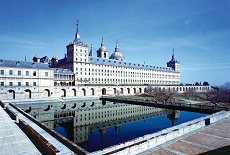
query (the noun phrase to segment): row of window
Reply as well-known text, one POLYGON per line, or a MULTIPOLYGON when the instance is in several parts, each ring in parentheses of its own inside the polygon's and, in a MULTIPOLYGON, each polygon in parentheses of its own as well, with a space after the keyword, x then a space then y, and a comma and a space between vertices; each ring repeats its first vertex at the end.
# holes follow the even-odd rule
POLYGON ((151 84, 179 84, 179 81, 172 81, 156 80, 143 80, 127 79, 111 79, 95 78, 78 78, 77 81, 83 83, 103 83, 103 82, 108 84, 119 83, 128 84, 132 83, 132 84, 136 83, 134 84, 142 84, 146 83, 151 84))
MULTIPOLYGON (((9 82, 8 85, 8 86, 22 86, 22 82, 19 82, 15 85, 14 84, 13 82, 9 82)), ((0 85, 3 86, 7 86, 4 82, 0 82, 0 85)), ((25 82, 25 86, 30 86, 29 82, 25 82)), ((36 86, 37 85, 35 81, 34 83, 33 81, 32 86, 36 86)))
POLYGON ((82 72, 76 72, 76 74, 83 75, 83 74, 85 75, 92 75, 105 76, 110 76, 115 78, 118 77, 124 77, 139 78, 154 78, 169 79, 179 79, 179 76, 171 75, 157 74, 153 74, 149 76, 142 75, 138 74, 133 75, 127 74, 129 75, 125 74, 118 74, 112 73, 114 74, 98 73, 89 73, 85 72, 86 73, 82 72))
MULTIPOLYGON (((16 74, 16 75, 21 76, 22 76, 22 71, 20 70, 18 70, 16 74)), ((6 75, 5 70, 0 70, 0 75, 6 75)), ((9 70, 8 75, 14 75, 13 70, 9 70)), ((29 76, 30 75, 30 71, 25 71, 25 76, 29 76)), ((37 76, 37 71, 33 71, 32 74, 33 76, 37 76)), ((44 74, 47 78, 48 76, 48 72, 45 72, 44 74)))

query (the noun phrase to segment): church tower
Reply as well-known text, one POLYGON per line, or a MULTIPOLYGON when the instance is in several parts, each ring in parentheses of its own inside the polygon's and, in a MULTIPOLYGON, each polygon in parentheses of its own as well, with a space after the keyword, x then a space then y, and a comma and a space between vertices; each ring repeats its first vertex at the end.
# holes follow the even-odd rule
POLYGON ((102 58, 106 58, 107 60, 108 56, 108 52, 104 45, 104 41, 102 36, 102 38, 101 47, 96 51, 97 55, 97 57, 102 58))
POLYGON ((171 67, 174 71, 179 72, 180 72, 180 61, 179 63, 176 59, 175 61, 174 54, 174 50, 173 48, 173 52, 171 60, 168 62, 167 63, 167 67, 171 67))

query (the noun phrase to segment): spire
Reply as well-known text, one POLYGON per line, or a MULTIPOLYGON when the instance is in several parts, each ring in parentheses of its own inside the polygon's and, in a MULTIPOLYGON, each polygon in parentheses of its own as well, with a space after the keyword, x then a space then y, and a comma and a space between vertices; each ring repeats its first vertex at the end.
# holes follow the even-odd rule
POLYGON ((78 32, 78 25, 79 21, 77 19, 77 25, 76 23, 77 26, 76 31, 75 38, 74 42, 77 43, 80 41, 80 36, 78 32))
POLYGON ((174 56, 174 47, 172 51, 173 51, 172 57, 172 61, 175 61, 174 56))
POLYGON ((116 43, 115 52, 119 52, 118 41, 117 39, 116 43))
POLYGON ((104 45, 103 35, 102 38, 101 47, 105 46, 104 45))
POLYGON ((91 43, 91 49, 89 55, 90 56, 94 57, 93 56, 93 54, 92 45, 91 43))

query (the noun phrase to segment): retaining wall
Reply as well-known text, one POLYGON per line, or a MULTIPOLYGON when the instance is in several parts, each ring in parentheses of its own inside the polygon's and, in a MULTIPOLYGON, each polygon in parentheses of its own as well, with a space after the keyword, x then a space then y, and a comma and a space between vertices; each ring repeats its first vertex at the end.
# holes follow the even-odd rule
POLYGON ((167 142, 173 139, 177 138, 186 134, 190 132, 192 132, 205 126, 216 122, 229 116, 230 116, 230 112, 228 111, 222 111, 217 113, 188 122, 169 128, 160 131, 156 133, 146 135, 127 142, 106 148, 102 150, 96 151, 89 154, 91 155, 112 154, 121 155, 132 154, 136 154, 142 152, 159 145, 167 142))

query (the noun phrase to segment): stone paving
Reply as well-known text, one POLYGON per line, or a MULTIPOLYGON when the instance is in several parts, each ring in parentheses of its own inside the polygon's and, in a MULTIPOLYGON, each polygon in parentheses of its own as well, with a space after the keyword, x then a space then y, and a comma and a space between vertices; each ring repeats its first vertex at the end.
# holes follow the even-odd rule
POLYGON ((0 155, 14 155, 18 154, 23 155, 29 155, 33 154, 34 155, 39 155, 40 153, 30 140, 24 133, 15 123, 15 121, 11 119, 7 113, 0 107, 0 155))
POLYGON ((187 154, 191 155, 200 154, 214 154, 218 155, 225 154, 230 154, 230 117, 227 117, 227 118, 215 123, 188 134, 182 137, 157 147, 146 151, 139 154, 146 155, 164 155, 171 154, 169 155, 178 154, 182 155, 187 154))

